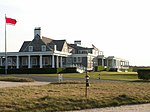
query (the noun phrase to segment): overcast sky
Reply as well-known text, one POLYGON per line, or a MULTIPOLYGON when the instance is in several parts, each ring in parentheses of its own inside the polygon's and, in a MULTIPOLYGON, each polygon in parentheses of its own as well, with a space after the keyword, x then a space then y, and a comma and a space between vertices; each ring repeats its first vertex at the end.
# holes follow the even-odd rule
POLYGON ((91 44, 93 44, 98 48, 103 51, 105 56, 113 56, 129 60, 130 65, 150 66, 150 0, 0 0, 0 52, 4 52, 5 24, 5 16, 16 19, 17 23, 15 26, 7 25, 7 52, 18 52, 24 40, 25 41, 31 41, 34 37, 34 27, 41 27, 41 35, 54 39, 66 39, 68 43, 72 43, 76 40, 81 40, 83 46, 92 47, 91 44))

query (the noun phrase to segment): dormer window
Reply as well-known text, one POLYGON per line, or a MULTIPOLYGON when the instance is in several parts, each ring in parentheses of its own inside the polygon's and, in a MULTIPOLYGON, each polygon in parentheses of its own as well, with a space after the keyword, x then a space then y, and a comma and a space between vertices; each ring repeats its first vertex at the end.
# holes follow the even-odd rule
POLYGON ((41 48, 42 51, 46 51, 46 46, 44 45, 42 45, 41 48))
POLYGON ((29 50, 28 48, 29 52, 31 52, 33 51, 33 46, 29 46, 29 50))

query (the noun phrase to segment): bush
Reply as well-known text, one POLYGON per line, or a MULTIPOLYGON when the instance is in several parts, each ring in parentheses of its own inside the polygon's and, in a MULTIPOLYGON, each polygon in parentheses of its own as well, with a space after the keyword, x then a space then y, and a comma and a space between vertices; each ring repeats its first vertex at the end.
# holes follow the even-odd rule
MULTIPOLYGON (((77 73, 77 72, 75 67, 71 67, 69 68, 28 68, 14 69, 9 69, 7 70, 7 74, 46 74, 61 73, 77 73)), ((0 69, 0 74, 5 74, 5 69, 0 69)))
POLYGON ((133 67, 129 67, 128 72, 133 72, 133 67))
POLYGON ((106 71, 109 72, 117 72, 117 68, 106 68, 106 71))
MULTIPOLYGON (((7 72, 9 74, 46 74, 57 73, 57 68, 22 68, 20 69, 8 69, 7 72)), ((0 69, 0 74, 5 74, 5 69, 0 69)))
POLYGON ((57 73, 61 73, 64 69, 62 68, 57 68, 57 73))
POLYGON ((148 80, 150 79, 150 69, 138 69, 138 77, 139 79, 148 80))
POLYGON ((104 71, 105 70, 104 66, 95 66, 95 71, 97 72, 104 71))
POLYGON ((77 68, 75 67, 69 67, 67 68, 66 68, 62 71, 60 72, 63 73, 78 73, 77 70, 77 68))
POLYGON ((106 71, 109 72, 110 68, 106 68, 106 71))

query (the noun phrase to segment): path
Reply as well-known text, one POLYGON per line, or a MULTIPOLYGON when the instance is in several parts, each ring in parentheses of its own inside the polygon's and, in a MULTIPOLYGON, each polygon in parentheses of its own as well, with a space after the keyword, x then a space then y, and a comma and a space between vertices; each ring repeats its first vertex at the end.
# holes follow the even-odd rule
POLYGON ((0 88, 9 87, 14 87, 26 85, 26 86, 35 85, 44 85, 50 83, 48 82, 10 82, 4 81, 0 81, 0 88))
POLYGON ((150 104, 140 104, 136 105, 129 105, 116 107, 112 107, 100 108, 90 109, 82 110, 78 111, 80 110, 76 111, 68 111, 71 112, 150 112, 150 104))

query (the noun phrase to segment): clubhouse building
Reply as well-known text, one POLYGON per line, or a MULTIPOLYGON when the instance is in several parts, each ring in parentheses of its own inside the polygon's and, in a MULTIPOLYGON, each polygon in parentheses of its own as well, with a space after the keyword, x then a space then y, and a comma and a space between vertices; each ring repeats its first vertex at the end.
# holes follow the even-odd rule
POLYGON ((116 71, 121 71, 123 69, 126 71, 129 67, 129 61, 124 59, 119 58, 112 56, 107 56, 109 57, 104 56, 103 51, 101 51, 93 45, 91 48, 86 47, 82 47, 81 41, 80 40, 76 40, 73 44, 69 44, 66 40, 56 40, 49 38, 41 36, 41 28, 37 26, 34 30, 34 37, 32 41, 24 41, 19 51, 20 52, 7 52, 7 62, 5 58, 6 56, 4 52, 0 52, 0 68, 4 68, 6 64, 9 69, 15 68, 19 69, 20 68, 49 68, 47 67, 53 68, 57 68, 62 67, 60 68, 71 67, 77 67, 78 69, 85 70, 85 69, 90 70, 94 70, 94 66, 103 66, 106 68, 115 68, 118 70, 116 71))

